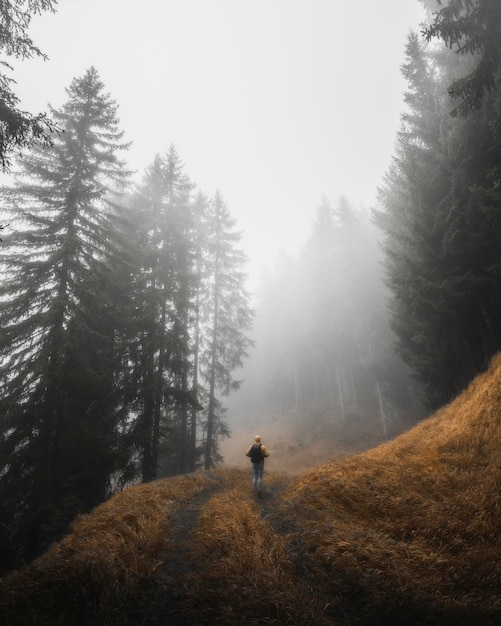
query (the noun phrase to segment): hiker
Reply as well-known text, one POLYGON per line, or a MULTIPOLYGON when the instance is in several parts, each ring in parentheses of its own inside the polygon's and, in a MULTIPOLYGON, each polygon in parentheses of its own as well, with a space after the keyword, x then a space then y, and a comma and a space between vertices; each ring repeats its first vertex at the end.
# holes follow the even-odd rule
POLYGON ((264 458, 269 456, 269 453, 264 444, 262 444, 260 435, 256 435, 254 444, 249 447, 246 452, 246 456, 250 457, 252 463, 253 475, 252 483, 254 492, 259 496, 261 495, 262 483, 262 479, 264 468, 264 458))

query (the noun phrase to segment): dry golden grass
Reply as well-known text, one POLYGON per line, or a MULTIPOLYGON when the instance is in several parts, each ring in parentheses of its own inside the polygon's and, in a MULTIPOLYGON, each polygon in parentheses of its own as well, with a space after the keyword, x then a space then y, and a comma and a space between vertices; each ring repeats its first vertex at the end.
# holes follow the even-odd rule
POLYGON ((373 614, 381 606, 392 615, 407 607, 419 606, 421 623, 471 623, 471 615, 482 616, 483 623, 501 623, 501 572, 497 566, 501 548, 501 497, 499 493, 501 481, 501 357, 493 361, 489 372, 477 378, 461 396, 423 423, 397 439, 363 454, 316 469, 295 482, 283 499, 282 512, 295 520, 295 535, 320 578, 328 579, 332 594, 346 594, 347 599, 355 588, 363 596, 368 612, 373 614), (342 571, 342 579, 332 580, 331 574, 342 571))
POLYGON ((209 501, 201 510, 199 519, 191 538, 191 551, 189 557, 197 571, 186 576, 183 582, 187 590, 184 602, 187 623, 214 623, 230 626, 244 622, 250 624, 323 624, 322 609, 306 585, 295 576, 295 568, 284 539, 277 535, 251 500, 242 499, 240 491, 230 489, 209 501), (204 606, 203 613, 198 609, 204 606))
POLYGON ((168 480, 129 489, 74 523, 72 533, 28 567, 4 577, 0 587, 0 622, 8 624, 185 624, 233 626, 238 624, 339 625, 492 625, 501 623, 501 571, 498 565, 501 549, 501 356, 496 357, 488 372, 478 377, 462 395, 427 420, 395 440, 358 455, 328 463, 296 478, 265 471, 265 499, 255 502, 250 490, 250 469, 225 469, 168 480))
POLYGON ((138 591, 144 582, 154 576, 169 548, 169 527, 176 503, 194 498, 213 481, 207 475, 197 475, 132 487, 95 509, 91 514, 79 517, 73 524, 71 532, 66 538, 50 547, 46 553, 29 566, 14 572, 2 579, 0 587, 0 623, 36 625, 53 624, 123 624, 125 606, 131 596, 138 591))

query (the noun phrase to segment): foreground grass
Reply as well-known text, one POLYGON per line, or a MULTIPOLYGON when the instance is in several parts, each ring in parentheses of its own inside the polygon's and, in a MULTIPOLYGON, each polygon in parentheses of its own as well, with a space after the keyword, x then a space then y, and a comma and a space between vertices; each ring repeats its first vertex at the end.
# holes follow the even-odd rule
POLYGON ((146 581, 154 579, 167 553, 173 548, 169 539, 176 504, 183 504, 211 487, 214 481, 210 476, 198 475, 133 487, 119 494, 94 510, 91 514, 80 517, 72 526, 72 532, 29 566, 4 577, 0 583, 0 623, 25 625, 122 624, 127 623, 127 606, 146 581))
POLYGON ((342 625, 501 624, 501 572, 498 565, 501 548, 501 357, 496 357, 487 373, 477 378, 461 396, 426 421, 395 440, 362 454, 322 466, 292 480, 278 474, 267 474, 265 500, 256 502, 250 493, 248 472, 233 470, 200 473, 131 488, 75 522, 71 534, 28 567, 5 577, 0 584, 0 624, 173 624, 221 625, 252 624, 342 625))

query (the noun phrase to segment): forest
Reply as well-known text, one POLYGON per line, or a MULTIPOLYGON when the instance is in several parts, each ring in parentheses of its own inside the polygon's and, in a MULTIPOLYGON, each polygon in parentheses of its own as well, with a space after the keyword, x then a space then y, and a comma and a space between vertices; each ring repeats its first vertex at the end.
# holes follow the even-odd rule
MULTIPOLYGON (((370 211, 355 208, 348 198, 322 199, 304 247, 295 258, 283 257, 261 283, 254 303, 246 283, 246 257, 238 228, 221 190, 208 197, 190 178, 173 144, 146 164, 141 182, 133 184, 116 103, 93 66, 69 84, 64 106, 33 116, 21 111, 9 65, 1 64, 0 159, 9 180, 0 190, 2 225, 0 307, 0 560, 4 572, 32 559, 66 531, 69 523, 127 485, 214 467, 221 461, 218 442, 229 434, 226 398, 240 387, 242 371, 248 376, 241 391, 259 397, 266 411, 282 411, 315 403, 337 410, 345 419, 353 406, 373 402, 376 389, 381 404, 416 420, 454 398, 484 369, 501 346, 501 219, 501 6, 494 0, 423 0, 429 16, 421 31, 408 34, 402 73, 408 84, 394 156, 370 211)), ((43 54, 27 36, 31 15, 58 8, 52 0, 2 3, 0 48, 6 57, 22 58, 43 54)))

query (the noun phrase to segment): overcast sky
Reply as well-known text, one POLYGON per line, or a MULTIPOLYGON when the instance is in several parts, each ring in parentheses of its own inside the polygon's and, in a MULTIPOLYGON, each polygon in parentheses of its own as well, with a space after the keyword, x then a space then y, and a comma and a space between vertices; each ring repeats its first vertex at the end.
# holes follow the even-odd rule
POLYGON ((402 111, 405 85, 400 73, 407 33, 418 29, 424 15, 418 0, 97 0, 60 0, 57 12, 34 18, 30 32, 34 42, 49 56, 49 61, 25 61, 16 65, 17 90, 23 108, 37 113, 49 104, 59 108, 66 100, 65 88, 92 65, 96 67, 111 97, 117 101, 122 128, 132 145, 128 155, 129 165, 141 175, 156 153, 164 153, 174 144, 191 179, 208 195, 220 189, 243 234, 243 246, 252 263, 250 275, 256 277, 262 265, 270 265, 280 250, 296 251, 304 241, 323 195, 335 202, 342 193, 356 206, 374 206, 377 188, 389 164, 402 111))

